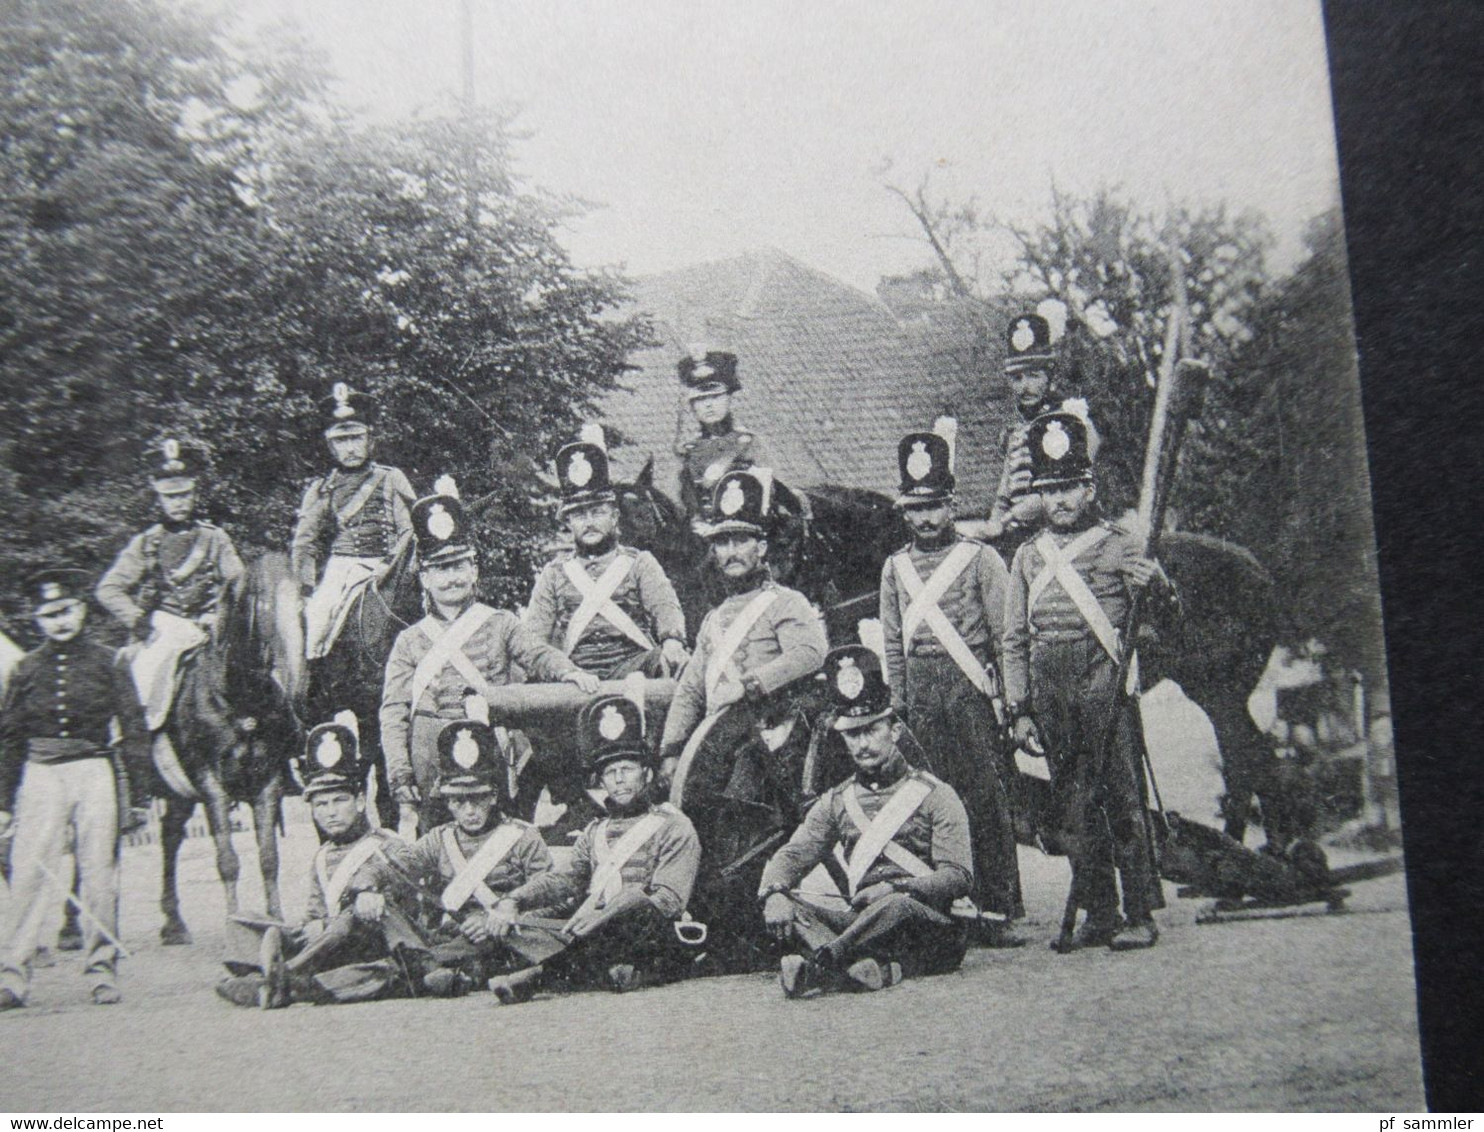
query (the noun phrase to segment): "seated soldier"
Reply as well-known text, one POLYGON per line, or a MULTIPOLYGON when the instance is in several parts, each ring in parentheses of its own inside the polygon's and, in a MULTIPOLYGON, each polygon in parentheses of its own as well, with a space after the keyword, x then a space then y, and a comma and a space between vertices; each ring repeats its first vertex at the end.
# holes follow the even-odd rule
POLYGON ((908 764, 899 746, 904 724, 895 716, 877 655, 863 645, 847 645, 830 652, 824 669, 839 714, 833 726, 841 733, 857 773, 819 798, 788 842, 776 852, 764 870, 760 895, 766 927, 777 939, 801 943, 803 953, 784 955, 779 974, 785 995, 796 998, 831 989, 878 990, 911 975, 944 973, 958 968, 966 949, 966 930, 948 913, 953 903, 973 888, 972 860, 966 812, 955 790, 935 777, 908 764), (843 861, 845 896, 806 894, 798 888, 810 872, 836 855, 843 861))
POLYGON ((589 703, 579 718, 579 741, 605 794, 606 816, 592 822, 578 837, 568 867, 538 875, 496 903, 490 917, 496 934, 527 959, 527 967, 489 984, 503 1003, 525 1001, 545 980, 562 979, 572 985, 603 983, 620 992, 678 977, 693 965, 706 931, 684 914, 700 864, 701 845, 689 818, 667 803, 655 803, 651 794, 654 777, 641 706, 621 695, 604 695, 589 703), (521 916, 524 911, 571 904, 582 901, 568 920, 521 916))
POLYGON ((354 714, 347 711, 312 729, 307 741, 304 795, 323 841, 314 859, 306 920, 297 928, 240 918, 228 921, 228 969, 237 973, 216 986, 217 994, 236 1005, 274 1010, 302 1000, 315 1003, 346 1002, 413 994, 430 964, 427 941, 414 923, 421 894, 411 872, 412 848, 393 833, 367 824, 365 783, 368 767, 361 761, 354 714), (245 950, 253 944, 257 953, 241 962, 231 955, 245 950))
POLYGON ((678 672, 685 663, 685 616, 673 586, 653 555, 618 543, 619 512, 609 473, 609 463, 601 425, 585 426, 581 439, 560 449, 555 460, 561 494, 559 514, 573 539, 573 549, 562 553, 544 567, 536 581, 523 622, 535 636, 562 650, 577 666, 606 680, 617 680, 636 670, 653 677, 678 672))
POLYGON ((456 995, 485 984, 492 974, 510 968, 513 956, 492 931, 490 911, 502 896, 552 868, 552 857, 537 827, 501 813, 501 806, 510 799, 505 786, 508 770, 488 721, 488 705, 482 698, 470 696, 465 707, 470 719, 446 724, 438 738, 439 792, 455 819, 423 835, 412 849, 411 865, 417 877, 435 880, 445 918, 434 938, 433 957, 441 965, 424 978, 424 987, 432 993, 456 995))

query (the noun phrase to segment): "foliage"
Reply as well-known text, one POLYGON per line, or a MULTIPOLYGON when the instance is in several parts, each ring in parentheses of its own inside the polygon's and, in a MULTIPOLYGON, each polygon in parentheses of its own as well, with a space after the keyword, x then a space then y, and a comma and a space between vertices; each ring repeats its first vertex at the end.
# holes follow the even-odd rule
POLYGON ((0 519, 13 534, 0 552, 10 609, 27 570, 60 559, 99 571, 151 511, 139 458, 146 443, 173 434, 200 442, 214 465, 208 508, 246 551, 284 547, 303 482, 327 462, 313 409, 337 379, 374 392, 384 404, 377 457, 405 467, 419 491, 450 471, 471 495, 488 497, 477 518, 491 555, 492 597, 513 602, 526 592, 530 550, 548 523, 532 507, 535 474, 649 336, 644 322, 614 314, 626 291, 617 275, 575 269, 556 236, 573 205, 522 185, 512 164, 510 121, 490 114, 421 119, 375 128, 350 125, 324 100, 325 77, 314 57, 291 39, 241 46, 214 19, 153 0, 31 0, 6 6, 0 18, 0 344, 0 462, 5 480, 0 519))

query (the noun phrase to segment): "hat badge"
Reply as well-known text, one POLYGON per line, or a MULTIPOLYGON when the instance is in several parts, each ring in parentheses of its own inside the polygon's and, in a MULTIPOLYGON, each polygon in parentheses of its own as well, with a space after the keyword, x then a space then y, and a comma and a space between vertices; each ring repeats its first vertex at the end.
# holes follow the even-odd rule
POLYGON ((426 524, 428 532, 435 538, 441 541, 445 541, 452 537, 456 528, 455 520, 442 503, 435 503, 430 508, 426 524))
POLYGON ((584 451, 579 450, 573 454, 568 466, 567 475, 570 482, 575 486, 580 488, 586 485, 592 478, 594 470, 584 451))
POLYGON ((906 469, 910 477, 915 480, 922 480, 931 472, 933 464, 932 458, 926 449, 926 443, 922 441, 915 441, 906 463, 906 469))
POLYGON ((42 587, 42 599, 45 601, 52 601, 61 599, 63 595, 63 591, 61 585, 56 582, 47 582, 42 587))
POLYGON ((467 729, 462 729, 456 734, 451 753, 452 759, 458 766, 466 770, 470 769, 477 763, 479 756, 479 746, 471 731, 467 729))
POLYGON ((612 704, 608 704, 603 710, 600 716, 597 727, 599 733, 606 741, 613 742, 620 738, 626 731, 626 723, 621 712, 612 704))
POLYGON ((853 657, 846 657, 841 659, 840 666, 836 679, 836 687, 841 695, 850 700, 856 700, 862 693, 865 686, 865 675, 856 665, 853 657))
POLYGON ((1024 351, 1034 344, 1035 338, 1035 333, 1027 319, 1022 318, 1017 323, 1012 333, 1011 342, 1013 348, 1017 351, 1024 351))
POLYGON ((705 362, 700 362, 694 367, 693 374, 695 378, 702 379, 709 378, 715 375, 715 370, 713 366, 705 362))
POLYGON ((178 439, 171 438, 164 441, 162 448, 166 460, 162 470, 168 473, 176 473, 184 470, 185 466, 181 458, 181 449, 178 439))
POLYGON ((1069 452, 1071 445, 1070 438, 1060 421, 1053 421, 1048 424, 1042 439, 1042 451, 1053 460, 1060 460, 1069 452))
POLYGON ((745 502, 745 495, 738 480, 732 479, 723 491, 718 504, 721 511, 724 515, 731 516, 740 511, 745 502))
POLYGON ((332 396, 337 404, 332 415, 337 419, 344 419, 355 415, 355 411, 350 402, 350 390, 347 384, 343 382, 336 382, 332 389, 332 396))
POLYGON ((330 730, 322 735, 315 751, 315 761, 321 768, 328 769, 335 767, 340 763, 344 755, 338 734, 330 730))

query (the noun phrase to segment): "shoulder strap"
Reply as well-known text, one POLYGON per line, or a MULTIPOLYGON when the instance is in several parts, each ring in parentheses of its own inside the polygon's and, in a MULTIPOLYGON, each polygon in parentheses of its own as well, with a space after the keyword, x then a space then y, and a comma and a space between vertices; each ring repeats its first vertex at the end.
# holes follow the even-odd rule
POLYGON ((1036 602, 1053 579, 1060 585, 1110 658, 1117 664, 1121 654, 1120 634, 1073 563, 1076 557, 1099 543, 1111 533, 1105 526, 1093 527, 1063 547, 1058 547, 1047 532, 1038 537, 1035 544, 1045 561, 1041 572, 1028 588, 1027 613, 1034 610, 1036 602))
POLYGON ((173 585, 180 585, 189 579, 204 562, 212 540, 209 526, 198 523, 191 548, 184 559, 175 567, 166 572, 166 579, 173 585))
POLYGON ((925 585, 908 553, 903 552, 892 557, 893 567, 901 583, 901 597, 907 602, 903 617, 902 638, 904 653, 909 646, 919 626, 925 624, 972 684, 987 696, 995 693, 994 682, 989 672, 942 610, 939 603, 949 587, 968 567, 980 550, 979 544, 965 541, 959 543, 938 566, 925 585))
POLYGON ((706 694, 709 702, 726 668, 754 625, 765 611, 777 598, 780 591, 775 585, 765 588, 748 602, 723 633, 710 659, 705 675, 706 694))
POLYGON ((458 844, 455 828, 451 825, 444 828, 445 847, 455 867, 455 875, 445 888, 441 896, 443 907, 450 912, 457 912, 473 896, 487 911, 499 899, 486 883, 489 873, 503 862, 523 834, 521 826, 506 822, 499 825, 480 847, 472 858, 466 858, 458 844))
POLYGON ((489 684, 463 651, 464 644, 494 615, 494 608, 476 602, 445 628, 431 614, 420 623, 424 632, 432 641, 432 646, 415 667, 411 683, 411 702, 414 712, 429 686, 447 665, 451 665, 477 690, 482 692, 489 684))
POLYGON ((371 497, 378 489, 383 488, 388 478, 384 467, 373 464, 373 471, 342 508, 336 510, 336 521, 338 526, 344 527, 362 511, 371 497))
POLYGON ((642 848, 646 845, 666 822, 669 814, 657 809, 639 818, 611 847, 606 843, 610 820, 605 819, 597 823, 593 830, 592 843, 596 866, 592 874, 588 895, 574 916, 605 905, 617 896, 622 886, 622 867, 642 848))
POLYGON ((913 875, 925 875, 933 870, 904 847, 895 844, 893 838, 920 807, 932 790, 932 785, 917 778, 909 778, 887 801, 873 819, 867 817, 856 796, 856 787, 852 782, 842 793, 842 800, 847 814, 861 832, 861 836, 849 858, 846 868, 850 897, 854 896, 862 879, 872 866, 883 854, 913 875))
POLYGON ((581 600, 568 625, 563 643, 563 651, 570 655, 593 621, 600 616, 646 651, 654 647, 653 641, 611 598, 631 572, 636 558, 619 552, 598 578, 593 579, 575 557, 567 559, 560 564, 564 574, 581 596, 581 600))
POLYGON ((322 883, 325 893, 327 909, 332 913, 337 910, 345 890, 357 871, 380 849, 380 839, 373 833, 369 833, 356 842, 341 860, 328 880, 324 881, 325 857, 320 857, 319 864, 322 883))

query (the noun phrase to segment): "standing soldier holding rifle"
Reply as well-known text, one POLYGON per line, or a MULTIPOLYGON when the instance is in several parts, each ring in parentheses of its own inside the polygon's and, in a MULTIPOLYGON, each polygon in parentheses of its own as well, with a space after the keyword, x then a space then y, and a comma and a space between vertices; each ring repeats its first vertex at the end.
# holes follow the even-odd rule
POLYGON ((1159 936, 1151 913, 1163 905, 1147 823, 1139 717, 1119 678, 1126 674, 1120 630, 1135 594, 1146 589, 1172 603, 1174 594, 1157 562, 1143 555, 1134 536, 1096 516, 1097 494, 1086 423, 1076 414, 1056 411, 1035 419, 1028 433, 1033 487, 1045 502, 1044 528, 1018 550, 1011 566, 1003 646, 1006 693, 1018 747, 1047 758, 1059 821, 1072 866, 1072 900, 1088 914, 1076 934, 1058 941, 1059 951, 1098 946, 1129 950, 1152 947, 1159 936))

